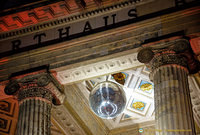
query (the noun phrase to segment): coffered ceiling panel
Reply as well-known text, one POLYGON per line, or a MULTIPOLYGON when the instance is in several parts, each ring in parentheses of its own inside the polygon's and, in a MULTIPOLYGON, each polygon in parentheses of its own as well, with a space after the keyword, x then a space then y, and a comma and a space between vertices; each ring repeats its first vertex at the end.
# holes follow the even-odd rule
MULTIPOLYGON (((104 120, 105 124, 110 128, 108 129, 112 129, 132 124, 136 124, 154 120, 154 93, 154 87, 153 83, 149 80, 149 72, 148 68, 144 67, 139 67, 141 68, 136 68, 134 69, 121 72, 125 77, 125 82, 123 85, 115 81, 115 78, 111 75, 105 76, 101 76, 91 80, 83 82, 84 85, 89 89, 99 83, 99 82, 106 81, 106 77, 108 81, 111 81, 123 86, 123 88, 126 94, 127 102, 124 112, 119 116, 111 120, 104 120), (90 85, 88 88, 88 83, 90 83, 90 85)), ((89 92, 86 93, 89 94, 89 92)))

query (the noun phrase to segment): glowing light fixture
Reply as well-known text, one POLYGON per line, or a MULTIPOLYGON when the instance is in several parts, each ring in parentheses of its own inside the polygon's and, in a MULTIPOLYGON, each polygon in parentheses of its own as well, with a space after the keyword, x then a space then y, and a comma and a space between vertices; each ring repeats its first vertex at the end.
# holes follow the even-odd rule
POLYGON ((126 103, 126 98, 125 93, 121 86, 113 82, 107 81, 99 83, 95 86, 94 87, 90 93, 89 99, 89 103, 92 110, 96 115, 104 119, 111 119, 118 116, 118 115, 122 113, 125 107, 126 103))

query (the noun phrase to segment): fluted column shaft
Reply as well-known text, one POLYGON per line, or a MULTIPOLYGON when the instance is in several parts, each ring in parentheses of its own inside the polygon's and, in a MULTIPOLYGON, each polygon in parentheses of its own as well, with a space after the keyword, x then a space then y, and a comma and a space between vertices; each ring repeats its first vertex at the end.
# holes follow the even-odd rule
POLYGON ((17 131, 17 135, 50 135, 50 127, 51 121, 50 123, 51 105, 52 107, 51 102, 52 98, 51 93, 43 88, 35 87, 31 88, 29 88, 25 90, 21 90, 19 93, 19 100, 20 98, 19 107, 19 113, 17 131))
POLYGON ((153 80, 155 87, 154 91, 155 107, 155 112, 156 126, 157 134, 162 135, 195 135, 194 126, 194 124, 192 112, 192 108, 190 98, 189 90, 188 81, 187 77, 188 73, 187 69, 181 66, 177 65, 165 65, 167 66, 163 66, 159 67, 154 71, 153 80))
POLYGON ((144 63, 150 68, 151 72, 151 79, 154 83, 154 89, 155 111, 155 119, 156 121, 155 126, 156 135, 196 135, 192 109, 188 80, 188 76, 189 72, 191 73, 196 70, 196 64, 192 57, 192 53, 190 53, 189 42, 184 39, 177 39, 176 41, 172 41, 162 46, 157 46, 154 48, 145 48, 141 50, 138 54, 138 60, 143 63, 144 63))

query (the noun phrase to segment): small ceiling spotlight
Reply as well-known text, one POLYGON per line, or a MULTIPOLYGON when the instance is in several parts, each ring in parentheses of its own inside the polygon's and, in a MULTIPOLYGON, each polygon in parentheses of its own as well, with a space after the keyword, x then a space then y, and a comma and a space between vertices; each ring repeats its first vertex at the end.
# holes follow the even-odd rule
POLYGON ((126 104, 126 96, 124 91, 122 87, 117 84, 113 82, 108 81, 104 81, 104 82, 99 83, 95 86, 94 87, 90 93, 89 99, 89 103, 92 110, 97 116, 102 118, 105 119, 111 119, 116 117, 123 112, 124 109, 126 104))

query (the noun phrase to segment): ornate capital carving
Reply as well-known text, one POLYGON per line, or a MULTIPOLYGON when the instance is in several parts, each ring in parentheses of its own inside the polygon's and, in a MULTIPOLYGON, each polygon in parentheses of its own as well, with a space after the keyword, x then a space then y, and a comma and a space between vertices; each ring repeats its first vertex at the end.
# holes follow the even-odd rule
POLYGON ((52 101, 52 93, 47 89, 43 87, 30 87, 26 89, 24 89, 19 91, 18 96, 18 98, 20 101, 27 98, 38 97, 45 99, 49 101, 52 101))
POLYGON ((145 48, 143 49, 139 52, 137 57, 138 61, 140 61, 142 63, 147 63, 151 61, 154 56, 154 53, 151 48, 145 48))
POLYGON ((182 53, 189 49, 190 47, 189 41, 184 39, 180 40, 172 44, 173 45, 168 48, 171 49, 177 53, 182 53))
POLYGON ((151 69, 152 71, 156 69, 161 66, 165 65, 174 64, 182 66, 187 68, 187 60, 183 57, 174 53, 166 52, 162 53, 159 53, 155 56, 154 57, 149 63, 149 64, 151 67, 151 69))
POLYGON ((50 80, 47 75, 43 75, 43 76, 38 77, 37 81, 37 85, 43 87, 43 86, 47 86, 49 84, 50 80))
POLYGON ((35 98, 44 99, 49 101, 52 102, 57 105, 62 103, 64 100, 65 96, 57 89, 52 82, 51 76, 48 75, 48 73, 38 73, 40 74, 35 74, 24 76, 24 77, 13 80, 10 81, 5 88, 5 93, 9 95, 15 95, 17 96, 19 101, 23 100, 27 98, 35 98))
POLYGON ((43 87, 48 85, 50 81, 50 79, 49 79, 47 74, 45 73, 40 74, 28 75, 21 78, 15 79, 10 81, 5 88, 5 93, 9 95, 15 94, 17 92, 23 89, 29 88, 34 86, 35 87, 43 87))
POLYGON ((190 49, 190 45, 188 40, 184 39, 178 39, 176 40, 164 43, 159 43, 148 48, 145 48, 143 49, 139 52, 137 57, 140 62, 143 63, 147 64, 153 72, 156 68, 157 68, 161 66, 174 64, 177 65, 184 67, 188 69, 190 73, 194 73, 199 70, 198 66, 199 64, 194 58, 190 49))
POLYGON ((17 92, 20 88, 20 87, 17 81, 13 80, 15 81, 10 81, 5 88, 5 90, 4 90, 7 95, 11 95, 17 92))

